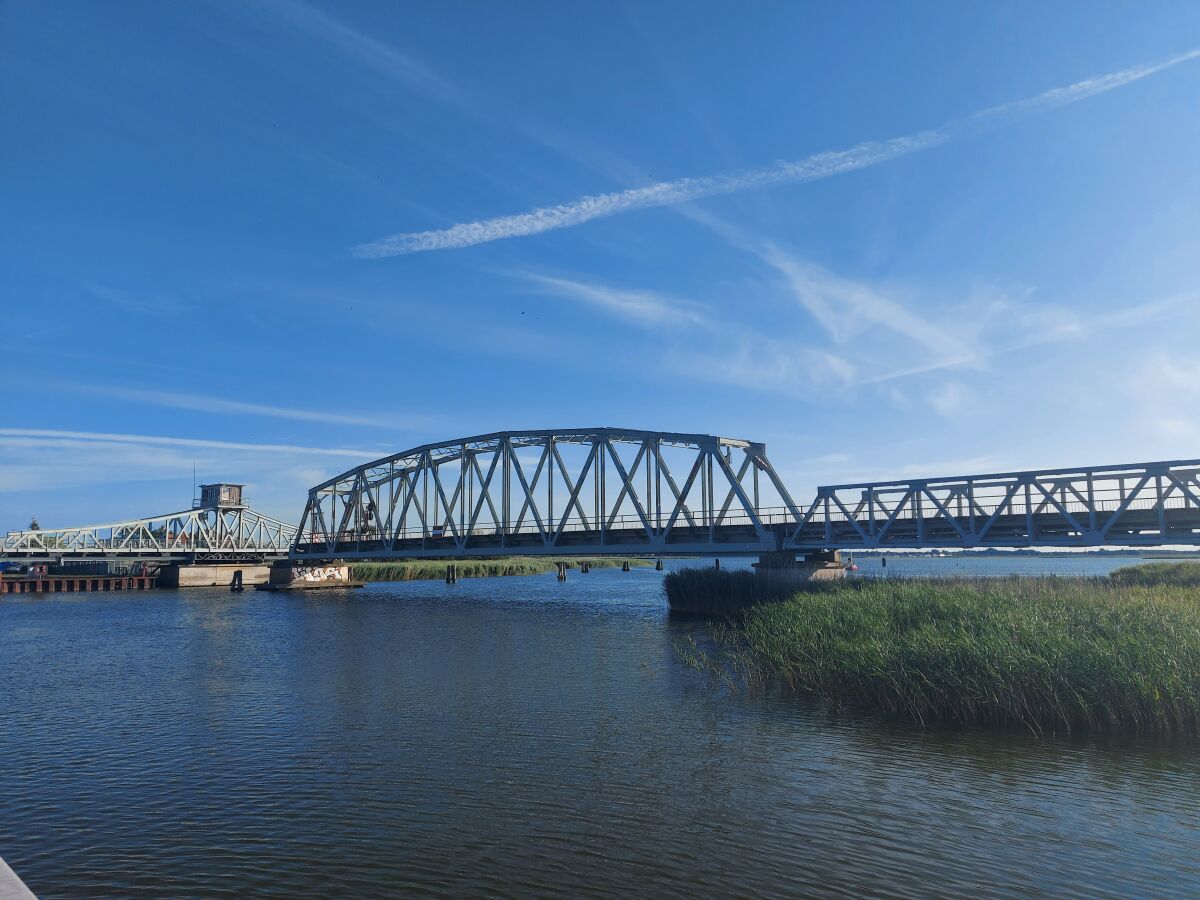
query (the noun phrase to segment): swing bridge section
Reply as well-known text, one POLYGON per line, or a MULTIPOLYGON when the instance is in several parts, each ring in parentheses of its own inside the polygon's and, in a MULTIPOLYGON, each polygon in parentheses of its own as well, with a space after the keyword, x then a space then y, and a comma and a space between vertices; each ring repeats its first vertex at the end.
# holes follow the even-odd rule
POLYGON ((178 563, 262 563, 286 558, 297 534, 295 526, 263 514, 243 505, 200 505, 188 510, 144 518, 91 526, 9 532, 4 538, 0 557, 27 562, 55 561, 115 560, 178 563))
POLYGON ((824 486, 807 504, 797 504, 769 460, 763 443, 709 435, 600 428, 497 433, 419 447, 354 468, 311 489, 290 554, 293 560, 440 558, 448 559, 513 555, 673 555, 794 554, 818 558, 835 550, 882 550, 894 548, 1080 548, 1200 545, 1200 460, 824 486))

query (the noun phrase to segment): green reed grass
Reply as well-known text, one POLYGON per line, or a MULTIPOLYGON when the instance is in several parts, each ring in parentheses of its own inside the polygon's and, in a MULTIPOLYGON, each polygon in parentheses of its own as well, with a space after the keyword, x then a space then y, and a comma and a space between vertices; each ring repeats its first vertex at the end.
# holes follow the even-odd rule
MULTIPOLYGON (((525 575, 543 574, 556 571, 558 562, 567 562, 569 567, 578 569, 580 562, 588 562, 593 569, 619 567, 627 561, 633 568, 651 565, 653 560, 598 557, 566 559, 555 558, 501 557, 491 559, 454 561, 459 578, 525 575)), ((425 560, 414 560, 403 562, 374 562, 354 563, 351 567, 353 577, 363 581, 396 581, 437 579, 445 577, 447 561, 425 560)))
POLYGON ((1115 582, 1122 584, 1150 586, 1169 585, 1189 587, 1200 587, 1200 562, 1154 562, 1120 568, 1110 573, 1108 577, 1115 582))
MULTIPOLYGON (((825 699, 834 705, 864 708, 923 723, 945 722, 1021 725, 1038 732, 1092 729, 1200 734, 1200 589, 1169 584, 1129 585, 1116 578, 851 579, 792 591, 786 600, 753 604, 738 623, 716 627, 717 650, 684 652, 690 664, 759 684, 772 683, 825 699)), ((703 572, 726 591, 753 574, 703 572)), ((741 584, 742 589, 763 592, 774 588, 741 584)))

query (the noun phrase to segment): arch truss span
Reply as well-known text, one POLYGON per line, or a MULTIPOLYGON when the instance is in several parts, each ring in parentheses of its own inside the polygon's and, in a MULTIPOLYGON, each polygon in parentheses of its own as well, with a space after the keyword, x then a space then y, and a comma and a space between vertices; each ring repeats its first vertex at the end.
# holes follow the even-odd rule
POLYGON ((766 456, 765 444, 716 436, 605 428, 496 433, 418 447, 350 470, 310 490, 291 557, 296 558, 455 558, 463 556, 747 552, 775 549, 801 516, 766 456))

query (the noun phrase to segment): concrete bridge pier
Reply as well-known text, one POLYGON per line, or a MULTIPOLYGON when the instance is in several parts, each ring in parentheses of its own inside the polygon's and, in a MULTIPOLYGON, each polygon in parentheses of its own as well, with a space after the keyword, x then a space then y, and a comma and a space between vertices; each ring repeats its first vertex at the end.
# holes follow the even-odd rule
POLYGON ((214 564, 187 564, 173 563, 160 567, 157 586, 167 588, 201 587, 216 586, 228 587, 234 584, 237 573, 241 572, 241 583, 245 585, 256 585, 266 583, 270 576, 271 568, 269 564, 224 563, 214 564))
POLYGON ((776 579, 787 579, 799 582, 832 580, 846 577, 846 569, 841 560, 840 551, 829 550, 827 551, 813 551, 800 555, 793 551, 775 551, 761 554, 758 561, 752 565, 760 576, 776 579))

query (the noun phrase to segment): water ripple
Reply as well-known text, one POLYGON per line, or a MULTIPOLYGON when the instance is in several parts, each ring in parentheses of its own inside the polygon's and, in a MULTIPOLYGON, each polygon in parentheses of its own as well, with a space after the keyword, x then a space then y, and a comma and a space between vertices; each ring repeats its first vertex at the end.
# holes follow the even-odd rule
POLYGON ((203 591, 0 601, 0 853, 43 898, 114 896, 534 895, 657 896, 815 893, 828 896, 1193 896, 1200 892, 1196 806, 1200 775, 1193 747, 1129 741, 1039 741, 1025 734, 916 729, 831 712, 809 703, 721 688, 680 666, 673 647, 697 626, 667 620, 655 572, 596 572, 558 584, 553 576, 372 586, 359 593, 281 596, 203 591))

